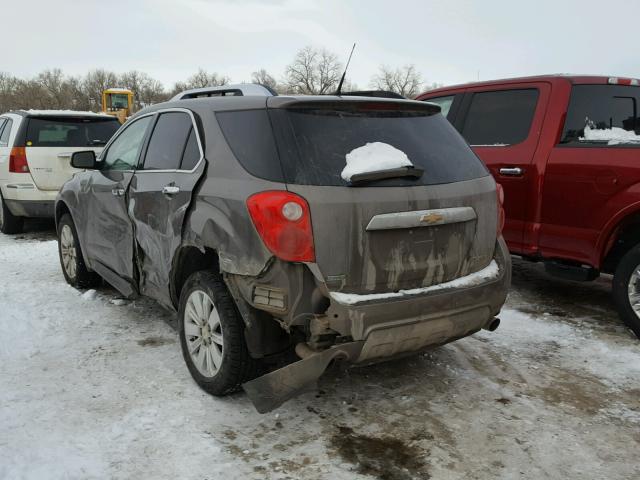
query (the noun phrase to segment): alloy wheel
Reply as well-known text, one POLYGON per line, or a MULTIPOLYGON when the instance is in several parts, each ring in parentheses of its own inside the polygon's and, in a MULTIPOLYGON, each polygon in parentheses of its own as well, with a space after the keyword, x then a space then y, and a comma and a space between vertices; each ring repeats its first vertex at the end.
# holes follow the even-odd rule
POLYGON ((221 367, 223 355, 223 334, 219 314, 212 300, 207 293, 200 290, 194 290, 188 297, 184 314, 184 333, 190 357, 200 374, 206 377, 212 377, 216 375, 221 367))
POLYGON ((69 225, 65 224, 61 229, 60 238, 60 249, 63 266, 68 277, 75 280, 77 264, 76 260, 77 254, 73 233, 69 225))
POLYGON ((628 292, 629 302, 635 314, 640 318, 640 265, 638 265, 633 272, 629 280, 628 288, 628 292))

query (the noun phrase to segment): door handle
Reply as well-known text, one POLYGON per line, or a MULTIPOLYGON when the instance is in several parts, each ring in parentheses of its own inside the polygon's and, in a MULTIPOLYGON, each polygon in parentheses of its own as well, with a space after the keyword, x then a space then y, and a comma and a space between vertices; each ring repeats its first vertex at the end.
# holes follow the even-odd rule
POLYGON ((72 153, 71 152, 67 152, 65 153, 61 153, 57 154, 57 158, 62 159, 71 159, 72 155, 72 153))
POLYGON ((168 195, 174 195, 180 192, 180 188, 178 186, 172 185, 167 185, 163 187, 162 192, 163 194, 168 195))
POLYGON ((125 189, 121 187, 114 187, 111 192, 115 196, 124 196, 125 192, 125 189))
POLYGON ((522 168, 518 167, 504 167, 499 169, 499 173, 502 175, 509 176, 522 176, 524 171, 522 168))

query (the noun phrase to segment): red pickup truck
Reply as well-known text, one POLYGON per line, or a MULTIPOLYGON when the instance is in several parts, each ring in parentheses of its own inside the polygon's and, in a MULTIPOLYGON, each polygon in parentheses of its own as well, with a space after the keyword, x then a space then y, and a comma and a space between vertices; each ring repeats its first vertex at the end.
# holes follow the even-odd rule
POLYGON ((636 79, 590 76, 551 75, 473 83, 433 90, 420 95, 418 99, 440 104, 442 112, 466 139, 504 189, 506 220, 504 236, 512 253, 535 261, 544 261, 548 272, 573 280, 594 280, 600 273, 613 274, 613 296, 621 318, 640 338, 640 82, 636 79))

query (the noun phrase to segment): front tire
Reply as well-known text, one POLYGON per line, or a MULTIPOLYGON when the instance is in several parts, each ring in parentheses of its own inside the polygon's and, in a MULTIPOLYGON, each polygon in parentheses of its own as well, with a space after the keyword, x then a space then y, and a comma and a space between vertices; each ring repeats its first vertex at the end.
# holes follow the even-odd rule
POLYGON ((15 234, 23 232, 24 218, 22 217, 16 216, 11 213, 6 204, 3 198, 0 192, 0 231, 4 234, 15 234))
POLYGON ((634 247, 622 257, 615 271, 613 281, 613 297, 619 314, 624 323, 640 338, 640 244, 634 247))
POLYGON ((58 223, 58 246, 60 262, 65 280, 71 285, 77 288, 89 288, 99 286, 101 282, 101 277, 94 272, 88 270, 85 264, 78 239, 77 233, 72 219, 69 214, 64 214, 58 223))
POLYGON ((213 271, 198 271, 189 277, 181 291, 178 318, 180 342, 184 359, 193 378, 202 389, 215 396, 222 396, 237 390, 241 384, 256 377, 260 367, 260 362, 252 358, 248 351, 244 335, 245 324, 221 276, 213 271))

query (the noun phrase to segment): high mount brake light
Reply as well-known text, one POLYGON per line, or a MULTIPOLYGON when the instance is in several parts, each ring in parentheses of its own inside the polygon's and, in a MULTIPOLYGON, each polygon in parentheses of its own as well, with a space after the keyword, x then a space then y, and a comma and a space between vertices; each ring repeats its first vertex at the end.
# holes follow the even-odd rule
POLYGON ((498 236, 502 234, 504 228, 505 222, 504 197, 504 191, 502 186, 498 183, 496 183, 496 187, 498 215, 497 226, 497 232, 498 236))
POLYGON ((310 210, 307 201, 300 196, 286 191, 265 191, 253 195, 247 199, 247 207, 253 222, 266 247, 277 257, 285 261, 300 262, 315 262, 315 255, 310 210))
POLYGON ((9 172, 16 173, 29 173, 29 167, 27 161, 26 152, 25 147, 12 147, 9 158, 9 172))
POLYGON ((637 86, 640 85, 640 81, 638 79, 626 78, 610 77, 609 76, 608 81, 609 84, 637 86))

